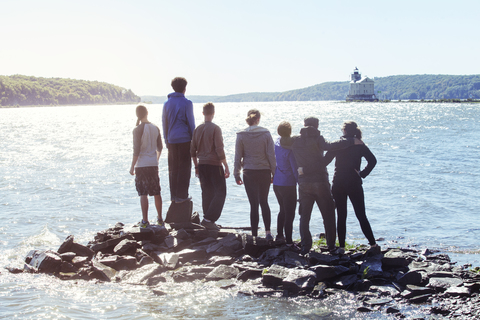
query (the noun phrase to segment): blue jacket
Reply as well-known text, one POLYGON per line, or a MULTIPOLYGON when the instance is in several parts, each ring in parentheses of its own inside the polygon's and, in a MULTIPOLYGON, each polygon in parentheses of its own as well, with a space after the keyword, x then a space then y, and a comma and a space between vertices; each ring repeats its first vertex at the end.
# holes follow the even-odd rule
POLYGON ((183 143, 191 141, 193 132, 195 128, 195 123, 193 111, 193 105, 191 101, 185 98, 184 93, 175 92, 168 95, 168 100, 164 103, 162 117, 164 137, 166 144, 172 144, 183 143))
POLYGON ((275 147, 276 167, 275 173, 273 181, 273 185, 282 186, 295 186, 297 182, 298 178, 297 166, 293 152, 291 149, 291 143, 288 143, 288 141, 293 142, 292 138, 283 138, 283 141, 287 142, 283 148, 280 143, 282 138, 280 136, 275 143, 275 147))

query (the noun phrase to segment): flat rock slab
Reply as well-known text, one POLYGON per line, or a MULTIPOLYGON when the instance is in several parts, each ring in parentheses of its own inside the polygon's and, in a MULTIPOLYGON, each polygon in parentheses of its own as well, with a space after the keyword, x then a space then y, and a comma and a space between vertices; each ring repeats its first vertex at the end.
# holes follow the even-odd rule
POLYGON ((231 266, 222 265, 220 265, 216 267, 205 277, 206 280, 215 281, 219 280, 236 278, 240 271, 236 268, 231 266))

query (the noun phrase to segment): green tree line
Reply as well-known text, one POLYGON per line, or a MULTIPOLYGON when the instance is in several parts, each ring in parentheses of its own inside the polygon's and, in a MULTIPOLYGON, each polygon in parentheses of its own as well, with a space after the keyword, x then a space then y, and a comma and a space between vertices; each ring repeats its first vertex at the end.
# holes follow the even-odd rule
POLYGON ((123 103, 135 103, 140 101, 140 97, 136 96, 131 90, 103 82, 57 78, 47 78, 19 75, 14 75, 10 76, 0 76, 0 106, 31 105, 60 105, 83 104, 100 104, 123 103))
MULTIPOLYGON (((471 97, 474 99, 480 99, 480 75, 397 75, 399 76, 378 77, 374 78, 375 84, 375 92, 379 99, 400 100, 419 99, 467 99, 471 97)), ((194 102, 202 103, 210 101, 215 102, 239 102, 272 101, 312 101, 335 100, 345 100, 350 86, 349 81, 342 82, 326 82, 305 88, 283 92, 262 93, 258 92, 251 93, 237 94, 225 96, 186 96, 194 102)), ((161 97, 149 96, 141 98, 145 101, 150 101, 154 103, 163 103, 167 97, 161 97)))

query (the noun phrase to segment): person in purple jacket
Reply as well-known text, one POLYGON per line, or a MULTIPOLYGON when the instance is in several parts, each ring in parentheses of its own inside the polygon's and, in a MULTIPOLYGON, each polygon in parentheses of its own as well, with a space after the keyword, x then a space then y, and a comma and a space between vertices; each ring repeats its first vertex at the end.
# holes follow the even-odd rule
POLYGON ((192 102, 185 98, 187 80, 182 77, 177 77, 172 80, 171 85, 175 92, 168 95, 168 100, 164 103, 162 117, 164 136, 165 142, 168 149, 168 157, 169 179, 171 199, 172 202, 181 203, 190 199, 188 192, 191 174, 191 167, 190 146, 195 125, 192 102))
POLYGON ((297 200, 297 187, 298 175, 296 162, 291 148, 293 141, 290 136, 292 128, 290 122, 282 121, 278 126, 277 131, 280 136, 275 143, 275 148, 276 168, 273 180, 273 187, 280 209, 277 219, 277 232, 276 241, 285 241, 288 246, 293 246, 292 234, 293 230, 293 224, 297 200))

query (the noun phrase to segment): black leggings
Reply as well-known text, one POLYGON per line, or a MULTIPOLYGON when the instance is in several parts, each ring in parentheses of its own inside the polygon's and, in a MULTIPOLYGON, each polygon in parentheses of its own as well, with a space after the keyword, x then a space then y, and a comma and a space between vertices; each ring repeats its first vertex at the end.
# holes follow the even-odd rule
POLYGON ((333 180, 332 192, 337 209, 337 230, 340 247, 345 247, 347 211, 347 197, 349 197, 352 204, 357 218, 360 223, 361 229, 368 241, 370 245, 374 245, 376 242, 369 222, 366 215, 363 188, 361 182, 347 183, 340 183, 333 180))
POLYGON ((293 229, 293 224, 295 216, 295 212, 297 200, 297 190, 296 185, 292 186, 280 186, 274 185, 273 188, 279 204, 280 210, 277 219, 277 236, 283 236, 285 230, 285 237, 287 245, 293 243, 292 237, 293 229))
POLYGON ((271 212, 268 203, 268 197, 271 181, 271 171, 267 169, 265 170, 243 170, 243 180, 245 188, 250 204, 250 220, 253 236, 258 236, 259 212, 259 205, 262 211, 262 216, 266 231, 270 231, 271 219, 271 212))

